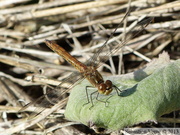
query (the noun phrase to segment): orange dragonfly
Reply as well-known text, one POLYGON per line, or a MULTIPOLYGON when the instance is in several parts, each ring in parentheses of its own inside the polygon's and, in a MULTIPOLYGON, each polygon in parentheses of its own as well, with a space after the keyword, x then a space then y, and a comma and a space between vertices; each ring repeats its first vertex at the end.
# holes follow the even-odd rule
POLYGON ((62 57, 68 62, 76 68, 91 84, 98 89, 98 91, 100 94, 109 95, 113 89, 112 87, 114 87, 111 81, 109 80, 104 81, 103 77, 101 75, 96 69, 96 67, 92 66, 87 66, 79 61, 74 57, 64 50, 64 49, 54 42, 47 40, 45 42, 48 47, 62 57))
MULTIPOLYGON (((118 95, 119 95, 119 92, 117 91, 122 91, 119 89, 109 80, 104 81, 104 80, 101 74, 98 72, 97 67, 90 65, 92 66, 87 66, 79 61, 74 57, 67 52, 61 47, 59 45, 52 41, 46 40, 45 42, 48 47, 62 57, 68 62, 76 68, 79 72, 79 73, 83 75, 83 77, 87 79, 94 87, 98 89, 98 90, 93 93, 95 93, 97 92, 101 94, 108 95, 112 92, 113 88, 115 89, 118 95)), ((86 93, 88 101, 88 103, 90 102, 88 96, 87 91, 87 87, 91 87, 90 86, 86 86, 86 93)), ((90 96, 92 105, 93 105, 92 99, 90 96)), ((72 78, 72 76, 69 77, 72 78)), ((98 98, 98 95, 97 96, 98 98)))
MULTIPOLYGON (((38 99, 38 103, 40 100, 40 104, 43 106, 47 106, 56 104, 62 97, 63 93, 64 94, 71 89, 78 80, 83 80, 81 79, 86 78, 96 89, 97 87, 97 91, 92 93, 91 94, 90 96, 95 93, 98 93, 96 98, 97 100, 98 94, 100 94, 109 95, 112 91, 114 88, 119 96, 120 89, 119 89, 109 80, 104 81, 104 80, 102 76, 97 70, 100 64, 99 65, 100 54, 103 52, 109 52, 101 60, 101 62, 106 62, 111 54, 113 54, 122 48, 127 43, 128 39, 125 39, 127 40, 121 42, 121 44, 117 44, 113 46, 109 46, 107 47, 107 44, 109 40, 113 37, 113 35, 128 15, 128 12, 124 17, 121 22, 118 26, 110 36, 100 48, 85 65, 72 56, 61 47, 57 44, 55 42, 47 40, 45 42, 48 47, 59 55, 61 56, 68 62, 76 68, 79 72, 74 72, 57 87, 52 89, 47 89, 47 94, 43 95, 46 97, 46 102, 44 99, 42 102, 42 97, 38 99), (62 87, 65 82, 72 82, 72 85, 71 85, 66 89, 62 87), (110 50, 106 49, 110 47, 110 50)), ((145 29, 145 28, 153 19, 154 18, 149 18, 144 21, 139 22, 137 23, 138 31, 133 37, 134 37, 145 29)), ((87 87, 89 86, 86 86, 86 93, 88 102, 89 104, 91 99, 91 101, 93 107, 92 97, 89 98, 87 92, 87 87)), ((23 109, 20 110, 24 110, 24 108, 23 109)))

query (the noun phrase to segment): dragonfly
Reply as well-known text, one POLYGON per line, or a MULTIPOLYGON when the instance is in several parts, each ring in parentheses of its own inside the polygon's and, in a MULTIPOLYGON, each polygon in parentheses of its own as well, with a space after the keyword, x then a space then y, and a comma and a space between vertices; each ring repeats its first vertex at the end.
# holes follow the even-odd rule
MULTIPOLYGON (((74 57, 71 55, 65 50, 57 44, 56 43, 52 41, 46 40, 45 42, 48 47, 62 57, 68 62, 72 65, 78 70, 82 77, 86 78, 93 86, 93 87, 97 88, 97 91, 93 92, 91 95, 98 92, 98 94, 99 94, 109 95, 112 91, 114 88, 119 96, 119 92, 121 92, 121 90, 117 87, 109 80, 107 80, 105 81, 102 76, 97 69, 97 67, 93 66, 87 66, 79 61, 74 57)), ((88 103, 90 103, 87 92, 88 88, 88 87, 92 87, 90 86, 86 86, 86 93, 88 101, 88 103)), ((93 104, 92 97, 91 98, 91 102, 93 106, 93 104)), ((96 98, 97 100, 99 99, 97 98, 96 98)), ((99 101, 101 101, 100 99, 99 101)), ((97 96, 98 98, 98 95, 97 96)))
MULTIPOLYGON (((126 13, 121 22, 109 37, 93 56, 89 59, 87 63, 84 64, 79 61, 69 53, 60 46, 53 41, 47 40, 45 42, 48 47, 62 57, 79 71, 75 72, 74 72, 67 78, 61 83, 60 83, 58 87, 54 88, 47 88, 46 90, 46 94, 37 100, 39 101, 42 106, 47 106, 56 104, 62 97, 63 95, 74 87, 77 82, 82 81, 85 77, 92 85, 92 86, 96 88, 98 90, 92 93, 91 94, 90 101, 87 92, 89 86, 86 86, 86 93, 88 102, 86 103, 92 103, 92 107, 94 105, 92 99, 92 95, 96 93, 97 93, 97 95, 96 99, 98 100, 98 98, 97 98, 99 94, 108 95, 114 90, 116 90, 118 97, 120 94, 121 90, 117 87, 109 80, 104 80, 102 76, 97 69, 100 65, 100 62, 106 62, 109 58, 109 56, 115 53, 128 43, 128 39, 125 40, 120 43, 113 45, 108 45, 108 41, 112 38, 114 34, 130 13, 126 13), (72 85, 69 85, 67 89, 62 87, 66 82, 72 82, 72 85), (107 52, 106 55, 101 58, 100 57, 103 52, 107 52), (45 96, 46 97, 46 101, 42 100, 45 96)), ((137 22, 137 33, 132 36, 134 37, 145 29, 148 24, 153 20, 153 18, 149 18, 144 21, 137 22)), ((28 107, 27 105, 25 108, 28 107)))

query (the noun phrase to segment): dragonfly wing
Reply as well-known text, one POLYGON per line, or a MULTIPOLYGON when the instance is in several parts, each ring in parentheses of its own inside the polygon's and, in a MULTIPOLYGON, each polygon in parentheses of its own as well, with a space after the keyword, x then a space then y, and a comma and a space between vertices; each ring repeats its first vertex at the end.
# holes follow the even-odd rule
MULTIPOLYGON (((55 88, 50 86, 45 86, 44 88, 46 92, 45 93, 45 94, 33 102, 29 103, 19 110, 19 112, 21 112, 25 110, 32 111, 36 113, 36 114, 40 114, 44 109, 51 107, 55 104, 57 103, 65 97, 64 95, 71 90, 71 88, 77 84, 77 83, 83 79, 83 76, 78 72, 74 72, 69 76, 61 82, 63 83, 61 83, 56 87, 55 88), (29 109, 31 108, 36 108, 33 110, 29 109), (70 84, 67 86, 65 85, 70 84)), ((34 114, 33 115, 34 117, 34 114)))
POLYGON ((82 81, 83 77, 79 72, 73 72, 69 77, 61 81, 63 82, 61 83, 55 88, 50 88, 50 87, 46 90, 47 94, 45 93, 46 98, 51 104, 55 104, 60 101, 60 100, 64 98, 65 94, 67 94, 72 88, 73 87, 78 83, 80 82, 78 81, 82 81))
MULTIPOLYGON (((118 25, 118 26, 110 36, 104 43, 97 51, 89 60, 89 61, 85 64, 89 66, 96 65, 94 66, 98 67, 100 62, 106 62, 112 54, 114 54, 128 43, 129 40, 135 37, 139 34, 145 29, 148 24, 152 22, 154 18, 149 18, 142 21, 137 20, 130 25, 126 30, 126 37, 127 37, 124 41, 123 38, 123 34, 117 37, 113 36, 117 29, 120 25, 118 25), (136 32, 136 33, 132 35, 132 30, 135 30, 136 32), (133 36, 128 36, 131 35, 133 36)), ((125 16, 121 22, 125 21, 124 20, 127 16, 125 16)))
MULTIPOLYGON (((91 66, 92 66, 92 62, 93 63, 93 67, 94 65, 96 68, 99 63, 99 61, 104 62, 106 61, 101 61, 101 59, 99 59, 100 53, 101 55, 104 51, 105 53, 107 49, 106 46, 111 38, 113 37, 118 28, 122 25, 124 21, 130 13, 130 11, 129 11, 127 12, 126 13, 124 17, 123 17, 121 21, 113 32, 109 37, 102 45, 97 51, 97 52, 94 53, 94 54, 89 60, 86 64, 86 65, 91 66)), ((107 58, 106 62, 108 60, 107 58)))

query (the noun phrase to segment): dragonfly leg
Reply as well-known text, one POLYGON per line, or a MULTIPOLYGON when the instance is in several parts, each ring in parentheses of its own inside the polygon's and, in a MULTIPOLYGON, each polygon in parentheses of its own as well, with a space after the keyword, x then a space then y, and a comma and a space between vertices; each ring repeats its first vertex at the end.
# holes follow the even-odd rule
MULTIPOLYGON (((96 100, 100 101, 98 98, 99 93, 98 92, 97 90, 91 93, 90 95, 90 99, 89 100, 88 92, 88 88, 95 88, 91 86, 86 86, 86 94, 88 102, 83 105, 85 105, 90 103, 91 101, 92 106, 88 109, 90 109, 94 106, 93 99, 92 98, 93 94, 98 93, 96 97, 96 100)), ((101 102, 103 102, 102 100, 101 102)))
MULTIPOLYGON (((89 97, 91 98, 89 101, 88 90, 89 87, 92 88, 92 86, 86 86, 86 94, 88 102, 83 105, 83 106, 90 103, 90 101, 91 99, 92 106, 94 106, 92 100, 92 96, 89 97)), ((94 88, 94 87, 93 86, 93 88, 94 88)), ((94 93, 94 92, 93 91, 93 93, 94 93)), ((92 94, 92 93, 91 92, 91 94, 92 94)))
POLYGON ((107 102, 107 101, 108 100, 104 101, 98 99, 99 93, 98 93, 96 97, 96 100, 101 102, 105 103, 105 107, 107 102))
POLYGON ((120 96, 120 94, 122 91, 115 85, 113 85, 113 89, 114 87, 116 91, 118 96, 120 96))
MULTIPOLYGON (((110 96, 104 101, 103 101, 99 99, 98 100, 99 94, 99 92, 96 97, 96 100, 100 102, 102 102, 106 105, 104 106, 107 107, 109 103, 108 100, 114 95, 110 94, 109 93, 110 96)), ((92 93, 91 92, 91 96, 95 93, 99 91, 97 91, 92 93)), ((91 98, 92 100, 92 97, 91 98)))
POLYGON ((106 99, 105 103, 106 108, 108 105, 106 105, 107 102, 109 104, 108 100, 114 95, 110 94, 109 93, 110 96, 106 99))
POLYGON ((106 105, 104 106, 108 106, 105 104, 109 102, 107 101, 109 98, 105 101, 103 101, 99 99, 98 100, 99 94, 99 93, 100 92, 96 91, 92 93, 91 92, 90 97, 92 105, 90 108, 92 108, 94 106, 92 98, 93 94, 97 93, 96 100, 100 102, 102 102, 106 105))
MULTIPOLYGON (((83 105, 89 104, 91 102, 92 106, 89 109, 91 109, 94 106, 93 99, 92 97, 94 94, 97 93, 96 99, 97 101, 105 103, 105 105, 107 107, 108 99, 111 98, 113 95, 110 96, 106 99, 106 101, 102 101, 102 100, 98 99, 99 95, 98 91, 95 91, 90 94, 90 97, 88 96, 88 89, 89 87, 94 88, 94 87, 91 87, 91 86, 86 86, 86 96, 87 96, 87 100, 89 101, 83 105), (90 98, 90 99, 89 99, 90 98)), ((120 91, 120 90, 119 90, 120 91)))
MULTIPOLYGON (((96 92, 92 92, 90 95, 90 98, 92 105, 89 109, 91 109, 94 105, 92 97, 93 94, 98 93, 97 96, 99 94, 98 91, 94 91, 96 92)), ((96 98, 97 100, 97 97, 96 98)))

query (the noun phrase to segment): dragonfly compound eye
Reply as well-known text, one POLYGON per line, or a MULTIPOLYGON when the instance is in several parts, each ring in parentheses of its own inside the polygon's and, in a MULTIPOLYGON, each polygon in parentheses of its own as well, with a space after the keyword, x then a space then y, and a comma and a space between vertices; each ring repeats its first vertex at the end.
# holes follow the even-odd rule
POLYGON ((104 94, 105 90, 106 92, 106 86, 107 88, 106 84, 102 83, 98 86, 98 89, 99 93, 104 94))
POLYGON ((106 83, 106 90, 107 90, 112 88, 112 82, 110 80, 106 80, 105 85, 106 83))

